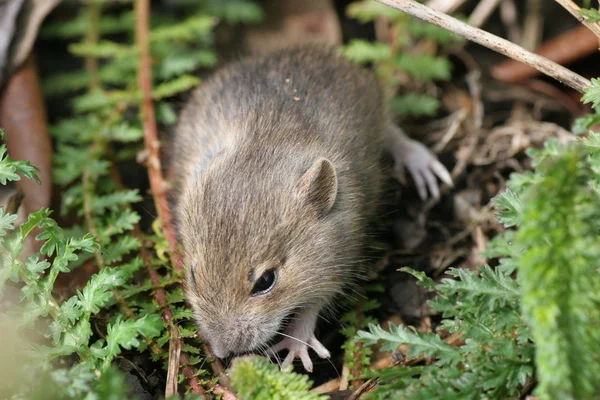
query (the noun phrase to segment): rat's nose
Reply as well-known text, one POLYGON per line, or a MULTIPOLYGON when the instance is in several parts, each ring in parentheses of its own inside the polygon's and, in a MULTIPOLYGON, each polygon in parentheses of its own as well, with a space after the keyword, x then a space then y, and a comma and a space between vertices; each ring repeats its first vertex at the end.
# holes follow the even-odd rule
POLYGON ((228 357, 231 353, 231 351, 222 346, 218 343, 211 342, 210 344, 211 346, 212 352, 216 357, 220 358, 224 358, 228 357))

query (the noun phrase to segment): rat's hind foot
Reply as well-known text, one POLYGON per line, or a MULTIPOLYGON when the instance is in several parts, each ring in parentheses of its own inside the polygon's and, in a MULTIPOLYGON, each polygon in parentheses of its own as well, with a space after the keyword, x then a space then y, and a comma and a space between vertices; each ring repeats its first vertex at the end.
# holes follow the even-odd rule
POLYGON ((308 352, 309 347, 314 350, 320 358, 329 358, 331 353, 319 342, 313 333, 306 342, 302 341, 302 340, 290 337, 286 337, 280 342, 276 344, 269 349, 269 353, 273 354, 273 355, 282 350, 287 349, 288 353, 281 365, 282 370, 293 363, 294 358, 300 358, 306 371, 312 372, 313 366, 311 359, 308 352))
POLYGON ((386 150, 391 153, 394 161, 394 177, 403 184, 406 184, 405 170, 408 169, 414 181, 420 197, 424 200, 427 198, 427 189, 434 198, 439 198, 439 189, 436 177, 445 183, 451 186, 453 185, 452 178, 444 165, 440 163, 435 155, 424 145, 407 137, 400 128, 393 124, 389 124, 386 134, 386 150))

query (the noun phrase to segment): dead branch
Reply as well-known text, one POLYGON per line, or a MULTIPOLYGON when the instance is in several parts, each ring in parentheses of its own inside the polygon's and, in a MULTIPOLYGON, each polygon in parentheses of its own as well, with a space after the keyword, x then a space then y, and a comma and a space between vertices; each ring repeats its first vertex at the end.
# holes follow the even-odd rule
MULTIPOLYGON (((579 26, 548 40, 536 49, 536 53, 560 64, 566 64, 598 51, 598 41, 595 35, 583 26, 579 26)), ((539 72, 535 69, 513 60, 507 60, 493 67, 490 71, 491 76, 500 81, 512 83, 536 76, 539 72)))
POLYGON ((534 54, 511 42, 469 25, 445 14, 436 11, 413 0, 376 0, 387 5, 427 22, 442 28, 497 52, 526 64, 567 85, 582 93, 591 85, 590 81, 566 68, 538 55, 534 54))
MULTIPOLYGON (((136 41, 140 51, 138 73, 138 83, 141 89, 143 98, 141 108, 143 121, 145 148, 148 153, 148 170, 151 188, 159 216, 163 221, 165 236, 171 248, 171 260, 173 267, 176 271, 181 271, 183 268, 178 251, 171 215, 166 197, 165 184, 162 174, 159 152, 159 144, 152 98, 151 60, 149 49, 149 11, 150 7, 149 0, 140 0, 135 2, 136 26, 136 41)), ((150 279, 155 289, 154 297, 162 310, 163 319, 172 328, 173 315, 169 307, 165 292, 160 285, 160 280, 149 259, 144 259, 150 279)), ((183 366, 183 372, 193 393, 204 395, 204 391, 198 379, 189 364, 189 359, 186 353, 182 352, 179 355, 179 363, 175 367, 183 366)), ((142 239, 138 226, 135 233, 142 239)))

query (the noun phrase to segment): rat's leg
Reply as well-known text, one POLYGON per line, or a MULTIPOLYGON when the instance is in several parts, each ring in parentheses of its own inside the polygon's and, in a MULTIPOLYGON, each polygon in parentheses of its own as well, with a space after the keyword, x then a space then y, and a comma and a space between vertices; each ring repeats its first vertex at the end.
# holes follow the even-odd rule
POLYGON ((269 350, 273 355, 281 350, 286 349, 289 351, 285 359, 281 365, 282 369, 291 364, 295 358, 300 358, 306 371, 312 372, 313 365, 308 352, 309 348, 313 349, 318 356, 322 358, 329 358, 331 353, 316 339, 314 332, 318 315, 318 310, 312 309, 303 309, 291 323, 286 330, 284 339, 273 346, 269 350))
POLYGON ((453 185, 451 177, 444 165, 439 162, 434 154, 422 144, 407 137, 402 130, 393 123, 389 123, 385 133, 385 144, 384 148, 392 155, 394 162, 394 177, 399 180, 402 184, 406 184, 405 173, 405 169, 408 169, 414 181, 420 196, 424 201, 427 197, 427 187, 434 198, 439 198, 439 189, 436 176, 445 183, 451 186, 453 185))

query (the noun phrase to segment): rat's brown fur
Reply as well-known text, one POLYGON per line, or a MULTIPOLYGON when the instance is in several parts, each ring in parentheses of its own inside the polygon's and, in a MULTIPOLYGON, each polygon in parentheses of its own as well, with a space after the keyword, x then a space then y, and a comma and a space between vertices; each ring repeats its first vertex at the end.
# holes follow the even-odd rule
POLYGON ((198 89, 184 109, 176 131, 174 159, 179 193, 176 208, 176 215, 188 269, 187 294, 196 314, 200 330, 219 356, 261 348, 272 338, 286 316, 301 308, 321 309, 351 280, 362 249, 366 224, 379 197, 382 175, 380 166, 381 142, 386 123, 383 100, 373 75, 338 56, 332 48, 300 47, 240 61, 222 69, 198 89), (278 278, 273 290, 264 296, 251 296, 252 286, 262 273, 271 268, 278 268, 278 278))

